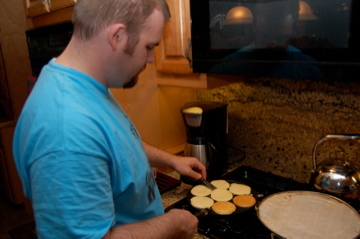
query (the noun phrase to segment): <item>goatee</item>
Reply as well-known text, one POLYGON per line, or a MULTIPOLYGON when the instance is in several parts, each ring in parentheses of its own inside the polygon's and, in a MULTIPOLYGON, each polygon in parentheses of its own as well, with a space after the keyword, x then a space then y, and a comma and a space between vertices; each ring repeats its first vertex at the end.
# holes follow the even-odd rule
POLYGON ((124 90, 125 89, 129 89, 133 87, 137 84, 138 78, 138 76, 136 76, 132 78, 131 77, 130 81, 129 81, 123 85, 124 90))

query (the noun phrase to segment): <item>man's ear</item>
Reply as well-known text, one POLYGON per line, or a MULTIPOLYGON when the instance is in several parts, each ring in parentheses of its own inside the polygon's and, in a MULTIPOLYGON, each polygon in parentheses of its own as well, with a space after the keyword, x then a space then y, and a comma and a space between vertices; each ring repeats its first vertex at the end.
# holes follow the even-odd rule
POLYGON ((110 27, 110 31, 108 33, 108 41, 112 49, 115 50, 121 45, 119 44, 126 42, 127 36, 126 32, 126 28, 124 24, 114 24, 110 27))

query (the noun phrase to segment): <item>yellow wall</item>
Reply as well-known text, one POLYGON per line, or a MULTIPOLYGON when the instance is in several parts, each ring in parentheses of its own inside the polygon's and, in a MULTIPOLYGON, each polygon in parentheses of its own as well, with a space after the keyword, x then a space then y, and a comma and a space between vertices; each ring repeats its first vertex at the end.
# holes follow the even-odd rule
POLYGON ((154 64, 149 64, 146 70, 140 74, 138 83, 133 89, 112 89, 112 93, 132 120, 139 131, 143 140, 159 148, 169 150, 173 153, 173 148, 182 144, 185 142, 185 129, 181 114, 179 109, 186 103, 192 101, 196 101, 196 90, 180 87, 157 86, 157 72, 154 64))

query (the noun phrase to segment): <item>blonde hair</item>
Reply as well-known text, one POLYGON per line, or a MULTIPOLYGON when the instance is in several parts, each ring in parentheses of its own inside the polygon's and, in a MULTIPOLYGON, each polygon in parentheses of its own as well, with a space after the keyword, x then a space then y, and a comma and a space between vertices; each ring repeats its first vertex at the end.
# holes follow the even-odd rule
POLYGON ((165 0, 78 0, 75 5, 72 20, 74 26, 74 30, 73 34, 77 37, 84 40, 89 40, 95 36, 98 32, 107 26, 114 23, 122 23, 126 26, 126 30, 129 37, 128 46, 130 55, 138 40, 138 35, 147 18, 148 18, 155 9, 159 9, 163 14, 166 22, 170 17, 170 12, 167 4, 165 0))

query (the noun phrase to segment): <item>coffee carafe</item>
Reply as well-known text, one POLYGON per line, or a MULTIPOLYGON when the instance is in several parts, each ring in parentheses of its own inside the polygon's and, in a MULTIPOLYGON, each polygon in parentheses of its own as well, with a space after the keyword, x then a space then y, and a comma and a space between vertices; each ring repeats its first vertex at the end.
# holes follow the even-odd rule
MULTIPOLYGON (((227 124, 227 104, 216 102, 190 102, 181 109, 186 128, 186 135, 187 137, 184 149, 184 156, 192 156, 198 158, 205 166, 207 170, 207 175, 209 180, 218 179, 225 171, 227 167, 227 153, 226 146, 227 124)), ((181 177, 182 181, 189 184, 194 184, 193 180, 187 177, 181 177)))
POLYGON ((184 156, 193 156, 197 158, 207 167, 209 162, 207 161, 211 161, 212 152, 209 143, 208 143, 204 134, 204 125, 202 120, 203 118, 203 109, 199 107, 195 106, 193 107, 185 108, 182 112, 184 116, 185 123, 188 129, 187 134, 187 140, 185 144, 184 151, 184 156))

